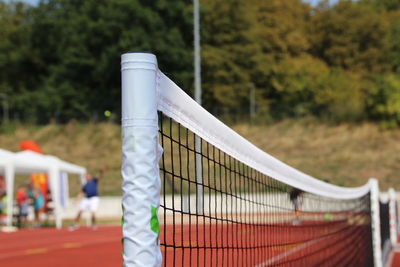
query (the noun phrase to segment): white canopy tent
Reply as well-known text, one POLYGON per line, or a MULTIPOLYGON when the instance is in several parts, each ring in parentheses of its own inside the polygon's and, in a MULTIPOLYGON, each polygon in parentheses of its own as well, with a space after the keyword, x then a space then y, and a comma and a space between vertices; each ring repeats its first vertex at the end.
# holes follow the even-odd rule
POLYGON ((39 154, 31 151, 25 151, 14 153, 0 149, 0 171, 5 174, 7 189, 8 207, 8 211, 7 225, 11 225, 12 221, 12 213, 14 189, 13 187, 14 183, 14 174, 27 174, 41 172, 46 173, 48 177, 54 204, 54 211, 56 223, 56 227, 59 228, 62 226, 62 212, 60 202, 60 178, 62 173, 75 174, 80 175, 82 180, 86 172, 85 168, 59 159, 59 158, 52 156, 39 154))

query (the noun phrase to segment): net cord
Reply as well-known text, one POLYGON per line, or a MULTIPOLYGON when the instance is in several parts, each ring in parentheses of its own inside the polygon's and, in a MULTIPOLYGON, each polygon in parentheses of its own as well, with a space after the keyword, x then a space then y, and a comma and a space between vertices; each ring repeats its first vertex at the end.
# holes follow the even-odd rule
POLYGON ((164 74, 160 70, 157 73, 157 93, 158 109, 166 115, 190 130, 197 135, 209 143, 245 164, 256 170, 281 182, 300 189, 307 192, 326 197, 341 199, 354 199, 364 196, 370 192, 370 182, 360 187, 350 188, 341 187, 327 183, 317 179, 289 166, 261 150, 248 141, 217 119, 198 104, 164 74))

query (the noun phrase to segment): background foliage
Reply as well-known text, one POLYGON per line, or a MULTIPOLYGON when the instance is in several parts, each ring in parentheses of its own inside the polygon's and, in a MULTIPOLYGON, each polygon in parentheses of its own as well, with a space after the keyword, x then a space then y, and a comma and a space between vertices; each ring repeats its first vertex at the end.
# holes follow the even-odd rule
MULTIPOLYGON (((396 127, 400 121, 400 0, 343 0, 332 6, 325 1, 315 8, 299 0, 201 0, 202 34, 203 101, 205 108, 217 115, 235 114, 242 119, 248 118, 250 90, 255 90, 258 119, 262 122, 276 120, 311 116, 334 122, 351 121, 377 121, 388 127, 396 127)), ((102 120, 105 109, 120 116, 120 54, 127 51, 150 51, 157 54, 160 68, 191 95, 193 76, 192 0, 42 0, 38 6, 30 6, 16 1, 0 3, 0 93, 7 93, 12 119, 36 123, 54 121, 63 123, 73 119, 86 120, 102 120)))

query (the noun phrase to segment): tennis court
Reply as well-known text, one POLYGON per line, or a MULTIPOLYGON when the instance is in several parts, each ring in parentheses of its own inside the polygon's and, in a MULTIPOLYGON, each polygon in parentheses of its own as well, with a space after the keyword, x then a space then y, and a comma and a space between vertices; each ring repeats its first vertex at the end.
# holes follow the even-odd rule
POLYGON ((161 236, 161 242, 171 243, 176 239, 175 248, 167 247, 163 251, 164 266, 295 266, 327 266, 326 257, 331 257, 330 266, 340 266, 344 264, 353 265, 362 262, 366 264, 369 259, 368 255, 360 253, 349 256, 345 248, 353 245, 352 242, 357 241, 361 242, 355 246, 364 247, 361 236, 367 234, 369 230, 367 225, 350 225, 346 222, 303 222, 302 227, 294 227, 289 224, 266 225, 262 227, 255 227, 243 225, 214 225, 210 224, 193 226, 185 225, 174 232, 172 225, 166 227, 165 238, 161 236), (358 240, 352 239, 354 235, 360 236, 358 240))
POLYGON ((0 233, 0 266, 18 267, 27 266, 47 267, 54 266, 60 267, 75 266, 97 266, 101 267, 118 266, 122 266, 121 249, 121 228, 118 226, 103 226, 94 231, 88 228, 84 227, 72 232, 65 228, 58 230, 53 228, 41 229, 25 229, 12 233, 0 233))
MULTIPOLYGON (((175 236, 183 236, 182 249, 167 249, 163 256, 167 266, 232 266, 234 261, 238 266, 292 266, 291 260, 295 260, 305 250, 314 253, 314 256, 309 257, 297 266, 307 266, 311 263, 322 264, 324 259, 318 252, 329 247, 332 255, 345 251, 346 246, 353 245, 349 242, 344 241, 349 233, 368 231, 363 225, 351 225, 341 234, 325 233, 325 236, 317 240, 311 238, 317 233, 314 222, 313 231, 307 231, 308 225, 304 224, 299 230, 290 236, 294 239, 310 239, 300 244, 289 244, 272 249, 270 254, 265 254, 267 247, 259 247, 254 249, 252 253, 246 253, 245 247, 251 244, 254 239, 267 239, 273 241, 281 238, 282 234, 267 227, 263 230, 257 232, 244 226, 219 226, 210 224, 194 226, 184 225, 181 232, 175 230, 175 236), (214 245, 219 240, 225 239, 226 247, 218 250, 195 250, 196 235, 199 237, 198 242, 203 243, 205 248, 214 245), (242 240, 239 246, 235 245, 235 241, 238 237, 242 240), (210 236, 204 236, 207 231, 210 236)), ((84 227, 72 232, 65 228, 60 230, 52 229, 27 229, 12 233, 0 233, 1 246, 0 247, 0 265, 14 267, 24 266, 28 263, 32 266, 101 266, 121 266, 122 262, 121 251, 121 228, 117 226, 103 226, 94 231, 89 228, 84 227)), ((334 228, 339 229, 344 226, 344 222, 338 223, 320 222, 320 231, 324 231, 326 224, 330 224, 330 229, 334 228)), ((171 240, 175 237, 172 234, 173 225, 167 225, 165 234, 161 232, 161 242, 164 242, 163 236, 171 240)), ((282 230, 291 226, 285 225, 275 225, 282 230)), ((331 266, 339 266, 337 260, 331 262, 331 266)), ((355 256, 351 259, 355 262, 360 259, 355 256)))

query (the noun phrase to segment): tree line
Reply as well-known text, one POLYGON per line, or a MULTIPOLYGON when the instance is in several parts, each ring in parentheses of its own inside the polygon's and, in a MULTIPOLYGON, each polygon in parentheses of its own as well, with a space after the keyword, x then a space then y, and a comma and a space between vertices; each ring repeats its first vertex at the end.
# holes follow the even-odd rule
MULTIPOLYGON (((335 122, 368 120, 380 122, 393 128, 400 123, 400 0, 343 0, 332 6, 324 0, 316 8, 299 0, 201 0, 201 30, 203 106, 215 115, 238 114, 244 119, 248 114, 251 91, 254 95, 257 117, 261 121, 271 121, 291 117, 311 116, 335 122)), ((120 114, 120 54, 129 51, 149 51, 157 55, 160 69, 189 94, 193 95, 193 17, 191 0, 43 0, 35 7, 16 1, 0 2, 0 93, 8 95, 11 118, 36 123, 46 123, 52 120, 63 123, 71 119, 87 120, 101 119, 105 110, 120 114)))

